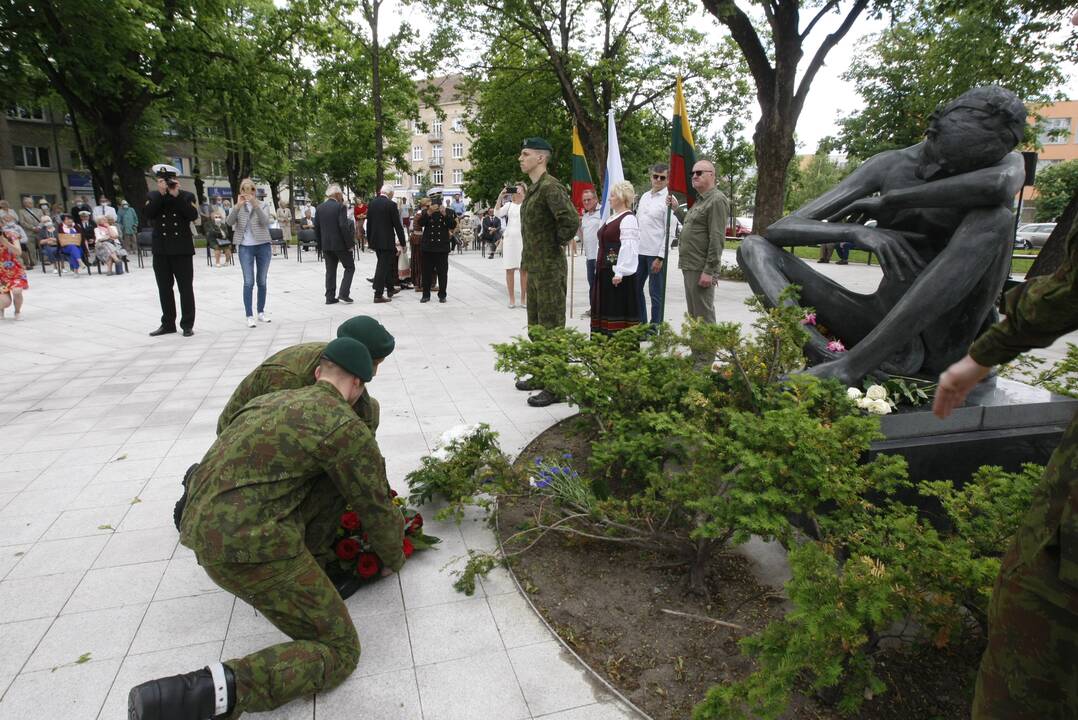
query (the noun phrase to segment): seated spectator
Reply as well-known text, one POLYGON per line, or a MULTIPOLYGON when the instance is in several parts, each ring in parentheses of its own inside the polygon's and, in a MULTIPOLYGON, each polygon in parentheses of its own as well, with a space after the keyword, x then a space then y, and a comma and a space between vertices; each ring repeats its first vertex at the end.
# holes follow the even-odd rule
POLYGON ((37 235, 38 244, 41 250, 43 262, 51 264, 56 261, 59 250, 59 246, 56 227, 53 223, 52 219, 48 218, 38 230, 37 235))
POLYGON ((109 240, 116 247, 117 254, 121 261, 125 260, 128 256, 128 252, 123 242, 121 230, 118 220, 110 218, 108 219, 109 233, 109 240))
POLYGON ((212 215, 212 223, 207 229, 206 237, 208 247, 214 249, 215 267, 221 268, 221 257, 223 251, 226 256, 226 261, 232 263, 232 243, 229 236, 229 228, 225 225, 223 215, 219 212, 215 210, 212 215))
POLYGON ((107 268, 107 275, 122 274, 123 268, 116 245, 111 240, 109 228, 108 217, 104 215, 98 215, 94 235, 94 253, 99 263, 105 264, 107 268), (116 274, 117 264, 119 269, 116 274))
POLYGON ((77 275, 81 266, 89 267, 83 259, 82 250, 83 236, 70 214, 62 214, 62 223, 58 232, 58 240, 61 254, 65 255, 68 259, 71 268, 77 275))
POLYGON ((29 288, 26 273, 21 263, 22 252, 19 242, 19 235, 10 229, 4 229, 0 237, 0 318, 4 317, 5 310, 9 305, 14 305, 14 319, 19 320, 23 302, 23 291, 29 288))

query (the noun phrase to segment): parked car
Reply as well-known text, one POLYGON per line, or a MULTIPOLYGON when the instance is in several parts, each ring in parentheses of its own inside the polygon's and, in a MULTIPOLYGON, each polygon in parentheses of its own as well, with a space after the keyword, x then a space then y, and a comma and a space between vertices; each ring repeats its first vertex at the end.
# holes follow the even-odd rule
POLYGON ((1026 250, 1043 247, 1049 237, 1056 227, 1056 223, 1036 223, 1022 225, 1018 228, 1013 247, 1026 250))
POLYGON ((727 237, 731 237, 742 238, 748 235, 752 234, 752 223, 753 221, 751 217, 736 217, 731 219, 731 224, 727 228, 726 233, 727 237))

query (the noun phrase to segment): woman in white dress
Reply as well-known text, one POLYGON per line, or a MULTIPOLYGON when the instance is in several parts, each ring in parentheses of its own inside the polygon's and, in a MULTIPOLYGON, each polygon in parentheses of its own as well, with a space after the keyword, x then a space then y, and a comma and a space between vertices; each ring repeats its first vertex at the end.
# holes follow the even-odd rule
POLYGON ((524 183, 516 183, 514 193, 502 193, 495 208, 496 215, 502 219, 503 235, 501 244, 508 294, 509 308, 517 307, 514 288, 514 271, 519 271, 520 279, 520 300, 519 307, 526 307, 527 283, 527 272, 521 268, 522 240, 520 221, 520 210, 526 190, 524 183))

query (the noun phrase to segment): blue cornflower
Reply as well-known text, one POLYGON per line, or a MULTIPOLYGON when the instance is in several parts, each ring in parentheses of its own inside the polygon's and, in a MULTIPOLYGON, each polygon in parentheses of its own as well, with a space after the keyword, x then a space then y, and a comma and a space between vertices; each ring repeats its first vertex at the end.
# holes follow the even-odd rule
POLYGON ((541 467, 543 463, 543 461, 542 457, 537 457, 535 460, 535 464, 537 467, 541 467))
POLYGON ((567 452, 563 454, 562 458, 568 460, 572 459, 572 454, 568 452, 567 452))

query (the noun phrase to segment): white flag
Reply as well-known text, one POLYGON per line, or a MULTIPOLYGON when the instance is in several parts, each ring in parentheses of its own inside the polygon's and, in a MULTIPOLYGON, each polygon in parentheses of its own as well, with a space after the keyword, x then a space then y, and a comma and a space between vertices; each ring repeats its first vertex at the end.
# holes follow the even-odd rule
POLYGON ((609 193, 612 185, 625 179, 624 176, 616 128, 614 118, 614 109, 608 111, 608 150, 604 174, 601 209, 601 219, 604 223, 609 215, 609 193))

